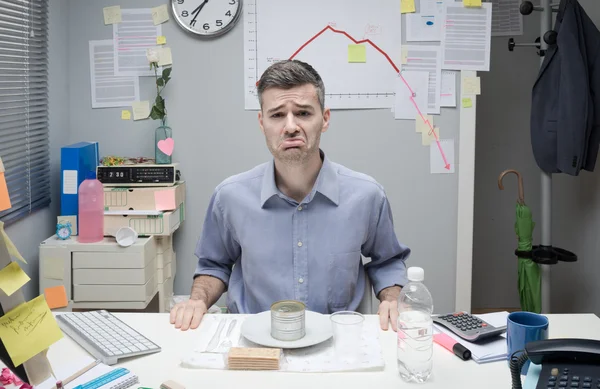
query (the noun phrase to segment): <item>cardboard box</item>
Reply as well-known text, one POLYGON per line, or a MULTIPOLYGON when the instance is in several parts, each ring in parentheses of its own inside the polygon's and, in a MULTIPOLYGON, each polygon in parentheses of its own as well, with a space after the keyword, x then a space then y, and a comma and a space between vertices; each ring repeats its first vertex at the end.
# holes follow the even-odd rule
POLYGON ((146 210, 169 211, 175 210, 179 205, 185 202, 185 181, 180 181, 175 186, 169 187, 110 187, 104 186, 104 203, 106 211, 131 210, 146 210))
POLYGON ((104 219, 104 234, 108 236, 115 236, 120 227, 130 227, 138 233, 138 236, 146 236, 153 235, 164 236, 171 235, 174 231, 178 229, 181 224, 184 220, 184 202, 175 211, 163 212, 154 211, 156 214, 144 214, 144 211, 122 211, 123 214, 105 214, 104 219))

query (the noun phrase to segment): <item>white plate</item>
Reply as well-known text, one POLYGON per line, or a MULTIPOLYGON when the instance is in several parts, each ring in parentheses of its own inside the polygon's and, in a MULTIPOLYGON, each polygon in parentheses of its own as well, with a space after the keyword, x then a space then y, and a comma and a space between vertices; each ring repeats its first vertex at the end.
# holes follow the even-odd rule
POLYGON ((241 329, 241 333, 244 337, 252 342, 263 346, 286 349, 308 347, 325 341, 332 337, 332 328, 329 317, 316 312, 308 311, 305 312, 305 323, 306 333, 304 337, 298 340, 292 341, 283 341, 276 339, 271 336, 271 311, 266 311, 250 316, 244 320, 241 329))

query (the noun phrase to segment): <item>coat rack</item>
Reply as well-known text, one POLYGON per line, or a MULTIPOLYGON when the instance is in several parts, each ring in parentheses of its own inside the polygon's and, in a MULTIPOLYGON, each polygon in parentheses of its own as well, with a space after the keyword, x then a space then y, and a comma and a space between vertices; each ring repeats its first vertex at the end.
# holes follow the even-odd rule
MULTIPOLYGON (((550 313, 551 301, 550 285, 551 281, 551 266, 561 261, 566 262, 573 262, 577 260, 577 256, 569 251, 558 248, 552 247, 552 174, 541 171, 541 244, 532 250, 532 260, 539 264, 541 272, 541 283, 542 313, 550 313)), ((532 43, 517 43, 511 37, 508 42, 508 49, 512 52, 517 47, 537 47, 537 53, 540 57, 540 68, 549 46, 556 44, 558 33, 552 30, 553 12, 558 12, 560 3, 553 3, 549 0, 540 0, 540 5, 535 7, 531 1, 523 1, 520 6, 520 13, 525 16, 530 15, 534 12, 540 12, 541 17, 540 30, 540 36, 532 43)))

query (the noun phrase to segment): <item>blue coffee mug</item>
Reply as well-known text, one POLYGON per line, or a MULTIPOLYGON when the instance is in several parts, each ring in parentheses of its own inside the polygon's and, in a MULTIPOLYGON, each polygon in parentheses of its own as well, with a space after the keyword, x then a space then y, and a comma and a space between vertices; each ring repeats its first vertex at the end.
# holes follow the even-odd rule
MULTIPOLYGON (((506 332, 508 359, 509 363, 512 354, 517 351, 524 350, 527 343, 535 341, 548 339, 548 332, 549 322, 546 316, 530 312, 514 312, 509 314, 507 321, 507 334, 506 332)), ((527 374, 530 362, 531 361, 527 361, 521 370, 521 374, 527 374)))

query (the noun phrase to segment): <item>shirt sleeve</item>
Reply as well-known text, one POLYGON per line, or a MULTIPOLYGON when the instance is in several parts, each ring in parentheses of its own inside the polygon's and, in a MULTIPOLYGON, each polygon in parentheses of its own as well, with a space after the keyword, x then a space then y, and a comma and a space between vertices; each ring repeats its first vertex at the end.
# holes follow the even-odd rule
POLYGON ((196 247, 195 254, 198 260, 194 278, 200 275, 207 275, 215 277, 221 280, 227 288, 233 265, 239 256, 241 252, 240 246, 234 237, 224 217, 224 213, 219 203, 218 192, 215 192, 211 198, 204 221, 202 232, 196 247))
POLYGON ((378 296, 381 291, 386 288, 397 285, 402 287, 408 282, 405 261, 409 256, 411 251, 408 247, 400 243, 395 234, 391 209, 388 199, 384 194, 380 205, 374 213, 374 222, 371 224, 369 234, 366 241, 362 247, 362 254, 366 257, 370 257, 372 261, 365 265, 365 269, 373 285, 374 292, 378 296))

